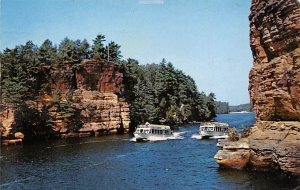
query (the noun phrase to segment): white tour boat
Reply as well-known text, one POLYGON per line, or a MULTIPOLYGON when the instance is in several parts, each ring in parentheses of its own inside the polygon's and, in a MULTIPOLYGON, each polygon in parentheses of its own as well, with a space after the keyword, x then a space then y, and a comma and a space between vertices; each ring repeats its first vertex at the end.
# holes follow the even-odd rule
POLYGON ((136 141, 146 141, 150 139, 148 138, 155 137, 164 137, 162 138, 168 137, 172 137, 173 135, 173 133, 169 126, 163 125, 159 125, 151 124, 147 122, 145 125, 138 125, 135 132, 134 131, 134 135, 136 139, 136 141))
POLYGON ((201 139, 210 139, 208 138, 223 139, 228 138, 228 134, 229 126, 227 123, 213 122, 205 122, 200 124, 199 133, 201 137, 201 139))

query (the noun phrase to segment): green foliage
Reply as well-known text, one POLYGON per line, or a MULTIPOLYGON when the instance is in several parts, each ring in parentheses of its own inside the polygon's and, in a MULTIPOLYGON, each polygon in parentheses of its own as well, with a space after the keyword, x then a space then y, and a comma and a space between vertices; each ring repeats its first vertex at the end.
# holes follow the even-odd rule
POLYGON ((15 120, 14 129, 16 130, 13 132, 21 132, 24 134, 26 142, 27 141, 36 140, 47 139, 52 133, 52 119, 49 115, 48 111, 45 107, 40 111, 34 108, 28 106, 24 104, 17 106, 17 109, 14 114, 15 120))
POLYGON ((45 40, 38 50, 37 57, 39 62, 41 66, 48 66, 57 62, 58 59, 57 54, 57 50, 56 46, 53 46, 51 41, 48 39, 46 40, 45 40))
POLYGON ((126 61, 121 62, 119 66, 124 76, 124 88, 125 90, 123 96, 126 97, 130 104, 130 114, 133 125, 146 122, 158 123, 162 119, 167 121, 170 124, 181 122, 197 120, 209 120, 215 117, 215 106, 214 102, 215 98, 213 93, 207 96, 203 93, 199 93, 193 79, 189 76, 185 75, 182 71, 176 70, 170 62, 168 64, 164 58, 160 64, 155 64, 139 65, 137 60, 129 59, 126 61))
MULTIPOLYGON (((158 64, 139 65, 138 61, 133 59, 121 60, 122 56, 120 50, 121 46, 114 42, 105 45, 105 36, 100 34, 93 40, 92 46, 85 40, 71 40, 67 37, 59 44, 58 48, 48 39, 39 47, 29 41, 24 45, 17 46, 11 49, 5 49, 0 55, 2 66, 1 86, 3 87, 2 93, 3 103, 11 103, 16 106, 25 104, 29 101, 35 101, 40 94, 50 89, 51 79, 50 71, 54 67, 59 67, 65 63, 71 66, 74 72, 80 69, 83 65, 82 59, 87 59, 91 58, 101 60, 107 60, 109 54, 109 60, 116 62, 123 75, 124 92, 120 95, 126 98, 130 105, 130 111, 131 123, 134 127, 137 124, 147 122, 157 123, 161 120, 164 120, 171 124, 198 120, 196 121, 211 120, 215 115, 215 111, 216 107, 214 94, 205 95, 203 92, 198 92, 195 82, 192 78, 181 71, 174 68, 172 64, 164 59, 158 64)), ((62 100, 60 92, 57 91, 51 105, 44 109, 49 109, 53 106, 57 106, 60 118, 67 123, 70 131, 77 131, 82 125, 79 118, 79 110, 71 106, 73 99, 73 91, 69 92, 66 97, 66 101, 62 100)), ((36 116, 41 113, 35 113, 33 109, 28 112, 36 116)), ((47 125, 46 122, 41 122, 40 125, 47 125)), ((23 113, 26 108, 17 113, 23 113)), ((27 124, 34 126, 37 124, 27 124)))
POLYGON ((66 101, 63 101, 62 99, 61 92, 56 90, 54 98, 48 108, 50 108, 54 106, 56 106, 57 110, 57 115, 56 119, 61 120, 63 120, 67 127, 69 131, 73 132, 77 132, 82 126, 82 123, 80 119, 80 110, 77 109, 72 107, 71 105, 73 98, 73 90, 71 90, 67 93, 66 97, 66 101))
POLYGON ((2 95, 5 102, 16 104, 24 101, 29 100, 34 98, 36 93, 35 89, 41 85, 42 81, 37 81, 37 79, 40 74, 39 66, 39 62, 37 58, 37 52, 38 48, 31 41, 27 41, 25 45, 17 46, 13 49, 5 49, 3 54, 1 54, 2 72, 1 85, 3 88, 2 95))
POLYGON ((242 104, 235 106, 229 106, 230 113, 231 112, 238 112, 245 111, 252 112, 252 108, 253 109, 251 104, 249 103, 247 104, 242 104))
POLYGON ((227 102, 216 101, 215 103, 216 105, 216 113, 219 114, 228 114, 229 112, 229 103, 227 102))
POLYGON ((14 78, 7 79, 9 78, 3 80, 3 84, 2 89, 3 87, 2 94, 2 98, 7 101, 6 102, 15 104, 19 104, 26 100, 27 98, 27 93, 29 89, 25 82, 15 77, 14 78))
POLYGON ((66 37, 59 45, 58 54, 59 57, 62 62, 66 62, 75 63, 80 61, 79 47, 78 49, 78 47, 80 42, 76 41, 73 41, 66 37))
POLYGON ((109 56, 109 60, 114 62, 119 61, 120 61, 120 60, 122 57, 121 52, 120 50, 121 46, 112 41, 112 42, 109 43, 105 48, 105 54, 108 53, 106 54, 110 53, 108 54, 110 55, 106 55, 105 59, 108 56, 109 56))
POLYGON ((57 112, 58 114, 57 119, 59 119, 63 120, 66 125, 69 132, 76 132, 82 127, 82 123, 80 119, 80 110, 77 109, 70 106, 71 105, 67 102, 62 101, 57 104, 57 112))
POLYGON ((100 35, 96 35, 98 36, 93 40, 92 51, 91 57, 98 60, 105 59, 106 59, 106 54, 107 56, 106 52, 105 47, 103 42, 105 42, 105 36, 101 34, 98 34, 100 35))

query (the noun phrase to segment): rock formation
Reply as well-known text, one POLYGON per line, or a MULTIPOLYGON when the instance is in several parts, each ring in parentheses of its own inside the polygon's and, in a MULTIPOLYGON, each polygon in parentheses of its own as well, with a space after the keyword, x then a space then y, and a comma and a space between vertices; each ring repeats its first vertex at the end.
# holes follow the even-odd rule
POLYGON ((257 118, 261 120, 293 120, 300 121, 300 34, 300 14, 299 1, 295 0, 253 0, 251 9, 251 13, 249 17, 250 23, 250 44, 254 60, 252 69, 249 77, 250 81, 249 90, 251 99, 257 118))
POLYGON ((254 59, 253 66, 249 76, 250 81, 249 88, 250 97, 253 105, 257 120, 255 126, 251 128, 249 136, 236 142, 225 142, 222 148, 215 156, 216 162, 223 166, 228 167, 244 168, 248 167, 263 170, 273 169, 286 171, 300 175, 300 2, 296 0, 253 0, 249 18, 250 22, 250 43, 254 59))
MULTIPOLYGON (((121 96, 123 89, 123 76, 118 70, 115 64, 110 62, 101 62, 94 60, 84 60, 78 65, 76 69, 67 63, 55 68, 49 68, 50 80, 48 84, 49 88, 49 92, 41 92, 38 96, 34 103, 37 110, 41 110, 45 106, 49 107, 49 114, 52 119, 52 130, 63 138, 70 137, 80 137, 85 136, 121 133, 128 133, 129 127, 129 107, 126 101, 121 96), (76 125, 76 130, 71 130, 71 125, 76 125)), ((2 136, 5 143, 8 144, 7 139, 13 139, 22 136, 19 132, 14 136, 11 131, 14 127, 15 122, 14 117, 14 108, 7 108, 1 112, 2 136)))

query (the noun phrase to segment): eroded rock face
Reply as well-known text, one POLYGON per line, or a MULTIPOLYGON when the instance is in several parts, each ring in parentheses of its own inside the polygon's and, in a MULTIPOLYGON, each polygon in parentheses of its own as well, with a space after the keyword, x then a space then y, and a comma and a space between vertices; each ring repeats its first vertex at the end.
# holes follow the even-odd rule
MULTIPOLYGON (((49 107, 48 111, 52 119, 52 130, 63 138, 72 137, 81 137, 95 135, 100 135, 120 133, 128 133, 130 120, 129 117, 129 107, 125 99, 120 96, 123 90, 123 76, 118 70, 115 64, 111 62, 101 62, 94 60, 83 60, 81 64, 76 68, 67 63, 55 68, 50 68, 50 79, 48 85, 49 92, 40 92, 32 106, 39 111, 46 107, 49 107), (74 124, 78 124, 75 131, 70 129, 74 124)), ((1 136, 7 139, 12 139, 16 138, 11 131, 14 125, 14 109, 7 107, 1 112, 1 136)))
POLYGON ((256 123, 254 127, 251 130, 251 135, 248 137, 249 141, 249 145, 251 148, 250 165, 254 166, 255 168, 265 170, 270 168, 283 170, 295 173, 300 174, 300 122, 289 122, 287 121, 283 122, 261 121, 256 123))
POLYGON ((222 149, 218 151, 216 155, 214 157, 218 164, 223 165, 221 166, 227 167, 241 169, 247 167, 249 161, 250 155, 250 150, 249 145, 247 139, 243 139, 246 141, 244 142, 241 141, 237 142, 231 142, 227 141, 223 144, 222 149))
POLYGON ((300 175, 300 70, 300 2, 296 0, 253 0, 249 18, 250 22, 250 43, 254 59, 253 66, 249 76, 250 83, 249 88, 250 97, 257 117, 257 121, 254 127, 252 127, 246 141, 243 138, 236 142, 228 142, 224 144, 215 156, 216 162, 223 166, 239 168, 247 167, 262 170, 281 170, 300 175), (247 140, 247 146, 244 144, 247 140), (249 149, 245 149, 248 145, 249 149))
MULTIPOLYGON (((122 88, 123 76, 118 70, 115 64, 93 60, 82 60, 82 66, 75 71, 70 67, 64 67, 64 70, 54 71, 57 77, 52 79, 51 88, 52 94, 50 100, 54 100, 55 96, 54 92, 60 89, 63 102, 70 98, 73 100, 69 104, 71 108, 78 110, 78 120, 82 121, 82 125, 78 131, 84 136, 88 136, 88 134, 95 135, 122 133, 128 133, 129 129, 129 107, 125 99, 119 97, 123 90, 122 88), (60 86, 65 88, 56 88, 60 86), (60 85, 62 83, 65 85, 60 85)), ((63 134, 68 132, 68 123, 60 119, 61 118, 57 113, 57 107, 53 107, 51 113, 55 120, 54 130, 63 134)))
POLYGON ((236 168, 246 168, 244 167, 254 168, 258 170, 283 170, 300 175, 300 122, 294 121, 284 121, 280 122, 268 121, 261 121, 256 123, 254 127, 251 128, 250 134, 247 138, 243 138, 235 142, 226 141, 215 156, 216 162, 222 166, 236 168))
POLYGON ((119 72, 117 72, 116 65, 111 63, 104 62, 100 62, 95 60, 84 60, 83 62, 84 66, 76 72, 76 78, 77 88, 80 89, 91 90, 98 91, 102 93, 113 93, 117 94, 121 92, 122 90, 123 75, 119 72))
POLYGON ((252 69, 249 77, 250 81, 249 90, 252 103, 258 119, 263 120, 293 120, 300 121, 300 34, 300 3, 296 0, 252 0, 251 13, 249 17, 250 23, 250 44, 254 60, 252 69))
POLYGON ((79 107, 81 111, 80 116, 81 120, 83 123, 83 127, 78 132, 85 133, 95 133, 95 135, 107 134, 124 133, 128 133, 129 127, 129 109, 128 105, 124 99, 118 98, 117 94, 109 93, 101 93, 97 91, 88 91, 79 89, 75 91, 76 97, 81 101, 73 105, 79 107))

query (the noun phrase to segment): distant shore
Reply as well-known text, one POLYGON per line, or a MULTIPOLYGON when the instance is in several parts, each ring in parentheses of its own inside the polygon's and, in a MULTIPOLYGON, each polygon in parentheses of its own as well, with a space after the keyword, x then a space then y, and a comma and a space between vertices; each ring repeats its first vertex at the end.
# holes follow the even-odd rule
POLYGON ((233 114, 238 113, 242 114, 245 113, 252 113, 254 112, 245 111, 242 111, 238 112, 229 112, 229 114, 233 114))

